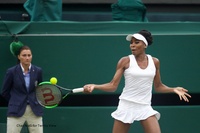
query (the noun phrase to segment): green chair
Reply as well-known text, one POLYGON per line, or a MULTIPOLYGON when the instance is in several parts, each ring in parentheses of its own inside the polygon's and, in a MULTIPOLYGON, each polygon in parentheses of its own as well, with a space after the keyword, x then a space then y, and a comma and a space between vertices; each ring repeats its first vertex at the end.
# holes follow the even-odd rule
POLYGON ((24 3, 24 7, 30 16, 31 17, 31 21, 60 21, 62 18, 62 0, 28 0, 24 3))
POLYGON ((148 19, 146 17, 146 9, 145 5, 140 1, 142 0, 118 0, 118 2, 111 5, 112 12, 112 16, 113 20, 122 21, 131 21, 144 22, 148 22, 148 19))

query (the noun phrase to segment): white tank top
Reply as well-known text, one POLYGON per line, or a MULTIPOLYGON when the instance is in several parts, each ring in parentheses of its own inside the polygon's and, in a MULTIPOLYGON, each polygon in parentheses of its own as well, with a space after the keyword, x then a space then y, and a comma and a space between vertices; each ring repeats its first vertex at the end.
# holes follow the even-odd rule
POLYGON ((130 60, 129 64, 129 68, 126 69, 124 73, 125 82, 125 86, 123 89, 123 91, 119 98, 125 100, 141 104, 151 104, 152 92, 152 87, 155 74, 156 70, 154 62, 151 55, 147 55, 148 59, 148 65, 145 69, 141 69, 138 65, 137 63, 134 55, 129 55, 130 60))

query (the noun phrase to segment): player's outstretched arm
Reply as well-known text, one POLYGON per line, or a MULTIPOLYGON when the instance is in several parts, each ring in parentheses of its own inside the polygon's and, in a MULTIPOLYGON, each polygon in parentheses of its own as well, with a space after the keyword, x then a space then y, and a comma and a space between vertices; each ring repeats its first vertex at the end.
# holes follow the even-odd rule
POLYGON ((156 58, 154 58, 154 62, 156 67, 156 74, 154 80, 154 87, 156 92, 167 93, 175 93, 179 96, 180 100, 185 100, 183 101, 189 102, 189 98, 190 98, 192 97, 188 94, 188 90, 182 87, 169 87, 163 84, 161 80, 160 71, 160 63, 158 59, 156 58))
POLYGON ((190 96, 187 92, 188 92, 188 90, 183 88, 184 87, 176 87, 175 89, 174 87, 174 92, 179 95, 180 100, 185 100, 183 101, 189 102, 189 99, 187 98, 191 98, 191 94, 190 96))

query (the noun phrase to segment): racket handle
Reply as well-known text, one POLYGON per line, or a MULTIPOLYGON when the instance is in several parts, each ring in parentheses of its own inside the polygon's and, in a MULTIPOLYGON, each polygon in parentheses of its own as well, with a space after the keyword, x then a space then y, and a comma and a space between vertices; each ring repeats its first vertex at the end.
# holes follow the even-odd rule
POLYGON ((72 92, 75 93, 83 92, 84 90, 84 88, 75 88, 77 89, 73 89, 72 92))

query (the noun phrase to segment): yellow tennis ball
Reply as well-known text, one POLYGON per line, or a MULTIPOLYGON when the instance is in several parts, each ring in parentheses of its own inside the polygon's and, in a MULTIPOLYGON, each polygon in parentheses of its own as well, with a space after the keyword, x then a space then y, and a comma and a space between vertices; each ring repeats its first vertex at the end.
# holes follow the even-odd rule
POLYGON ((57 78, 53 77, 50 79, 50 81, 52 84, 56 84, 57 82, 57 78))

